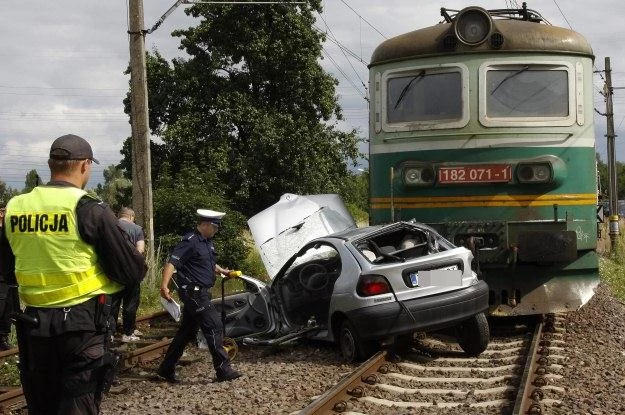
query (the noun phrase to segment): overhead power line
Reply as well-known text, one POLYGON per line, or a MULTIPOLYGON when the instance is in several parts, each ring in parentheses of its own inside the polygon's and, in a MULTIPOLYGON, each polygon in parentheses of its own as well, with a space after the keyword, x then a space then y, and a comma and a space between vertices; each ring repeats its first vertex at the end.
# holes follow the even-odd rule
MULTIPOLYGON (((328 36, 327 39, 328 40, 336 45, 348 54, 366 66, 367 62, 363 60, 362 59, 361 57, 351 50, 332 36, 328 36)), ((318 27, 314 25, 313 26, 314 28, 317 32, 328 35, 328 32, 325 31, 318 27)))
POLYGON ((327 58, 329 59, 345 79, 352 85, 355 90, 359 92, 359 94, 366 98, 366 93, 363 93, 359 88, 352 80, 350 77, 348 77, 342 69, 325 48, 321 48, 327 58))
MULTIPOLYGON (((354 73, 366 91, 368 89, 366 85, 360 76, 358 72, 354 67, 351 62, 351 61, 344 50, 344 49, 339 47, 345 58, 352 69, 354 73)), ((323 17, 321 14, 320 16, 324 23, 331 37, 335 39, 338 43, 338 41, 332 32, 327 22, 323 17)))
POLYGON ((345 5, 361 19, 368 25, 385 39, 389 38, 385 35, 359 13, 351 6, 344 0, 340 1, 345 5))

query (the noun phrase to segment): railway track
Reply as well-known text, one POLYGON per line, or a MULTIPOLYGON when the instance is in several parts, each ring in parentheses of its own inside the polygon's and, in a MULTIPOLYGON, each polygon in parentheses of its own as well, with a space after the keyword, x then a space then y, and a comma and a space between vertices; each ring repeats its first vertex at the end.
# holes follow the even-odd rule
MULTIPOLYGON (((124 348, 123 344, 119 349, 121 353, 122 357, 120 361, 118 370, 122 371, 140 364, 154 360, 162 356, 171 342, 172 338, 165 338, 158 340, 148 340, 147 345, 146 342, 136 343, 142 347, 130 348, 124 348)), ((6 413, 10 411, 14 411, 25 407, 25 401, 21 387, 6 390, 0 394, 0 413, 6 413)), ((159 327, 158 321, 168 316, 167 311, 160 311, 144 316, 138 317, 136 321, 138 325, 146 325, 159 327)), ((6 351, 0 352, 0 359, 18 355, 18 348, 13 348, 6 351)), ((147 339, 155 337, 153 333, 148 333, 147 339)), ((160 331, 157 327, 156 332, 160 331)))
POLYGON ((390 414, 408 410, 412 413, 513 414, 538 414, 549 413, 549 408, 559 403, 565 391, 557 386, 564 358, 562 354, 564 343, 563 316, 550 315, 541 320, 511 327, 495 327, 489 348, 477 358, 464 356, 453 344, 443 339, 429 339, 417 341, 416 348, 400 361, 385 352, 378 353, 331 389, 301 410, 300 415, 338 414, 390 414))
MULTIPOLYGON (((467 358, 454 343, 443 337, 419 339, 400 362, 385 352, 378 353, 301 411, 301 415, 318 414, 393 414, 399 411, 412 413, 479 414, 537 414, 548 413, 551 406, 558 404, 565 392, 557 386, 562 360, 563 335, 562 316, 549 316, 538 324, 494 327, 492 339, 488 349, 477 358, 467 358)), ((123 352, 122 369, 128 369, 160 357, 171 340, 166 338, 123 352)), ((17 388, 0 394, 0 412, 19 409, 25 405, 21 390, 17 388)), ((156 328, 156 333, 167 324, 152 323, 160 317, 145 318, 156 328)))

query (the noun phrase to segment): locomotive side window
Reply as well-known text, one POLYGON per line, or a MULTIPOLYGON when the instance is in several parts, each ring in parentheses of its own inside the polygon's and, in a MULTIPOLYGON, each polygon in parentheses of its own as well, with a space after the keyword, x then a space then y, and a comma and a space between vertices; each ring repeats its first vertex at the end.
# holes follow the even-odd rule
POLYGON ((440 128, 452 128, 466 125, 468 121, 468 100, 466 96, 468 88, 468 78, 466 68, 453 66, 440 68, 415 68, 408 71, 389 73, 384 74, 385 95, 383 101, 384 127, 385 131, 401 131, 440 128))
POLYGON ((482 65, 480 76, 480 121, 486 126, 507 125, 571 125, 574 121, 574 71, 567 65, 521 64, 482 65))

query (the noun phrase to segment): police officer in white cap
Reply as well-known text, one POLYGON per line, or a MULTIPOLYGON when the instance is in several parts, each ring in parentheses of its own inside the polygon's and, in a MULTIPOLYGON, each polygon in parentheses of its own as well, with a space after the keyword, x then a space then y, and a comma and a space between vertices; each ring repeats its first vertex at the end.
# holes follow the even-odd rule
POLYGON ((164 359, 157 371, 158 376, 171 383, 179 382, 174 369, 187 344, 196 338, 198 329, 202 330, 208 344, 211 353, 217 381, 229 381, 240 377, 241 373, 231 367, 228 356, 223 346, 223 328, 219 314, 211 303, 210 288, 214 285, 216 273, 229 274, 230 270, 223 268, 216 264, 213 237, 217 232, 225 213, 206 209, 197 209, 198 220, 196 229, 184 235, 172 252, 163 270, 160 293, 163 298, 171 300, 169 284, 175 269, 177 273, 176 279, 179 289, 180 298, 184 305, 181 324, 167 351, 164 359))

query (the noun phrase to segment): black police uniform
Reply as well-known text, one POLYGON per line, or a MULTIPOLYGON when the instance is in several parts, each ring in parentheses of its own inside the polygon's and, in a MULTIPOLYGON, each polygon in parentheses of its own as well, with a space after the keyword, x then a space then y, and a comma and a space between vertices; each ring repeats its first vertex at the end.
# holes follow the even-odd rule
MULTIPOLYGON (((111 381, 116 358, 109 350, 110 296, 95 296, 80 304, 67 308, 52 308, 26 307, 25 314, 37 318, 38 324, 19 323, 23 329, 18 330, 18 341, 20 348, 20 375, 27 400, 29 414, 54 414, 73 415, 98 414, 103 394, 111 381)), ((100 263, 108 278, 123 281, 130 271, 140 281, 145 274, 146 267, 143 257, 127 240, 117 225, 117 218, 108 206, 85 195, 78 203, 76 215, 79 234, 84 241, 93 246, 100 263)), ((3 231, 0 246, 0 262, 3 274, 14 280, 14 270, 15 258, 3 231)), ((47 186, 72 186, 72 184, 61 181, 52 181, 47 186)))
POLYGON ((176 282, 179 287, 180 298, 184 305, 181 324, 166 353, 165 357, 158 370, 158 374, 168 379, 173 378, 175 365, 181 356, 187 344, 196 338, 198 328, 201 329, 207 341, 218 380, 223 379, 234 372, 230 365, 228 356, 223 346, 223 327, 219 314, 211 302, 210 288, 215 284, 215 254, 212 239, 205 238, 196 230, 184 235, 181 241, 172 251, 169 262, 176 268, 177 273, 176 282))

